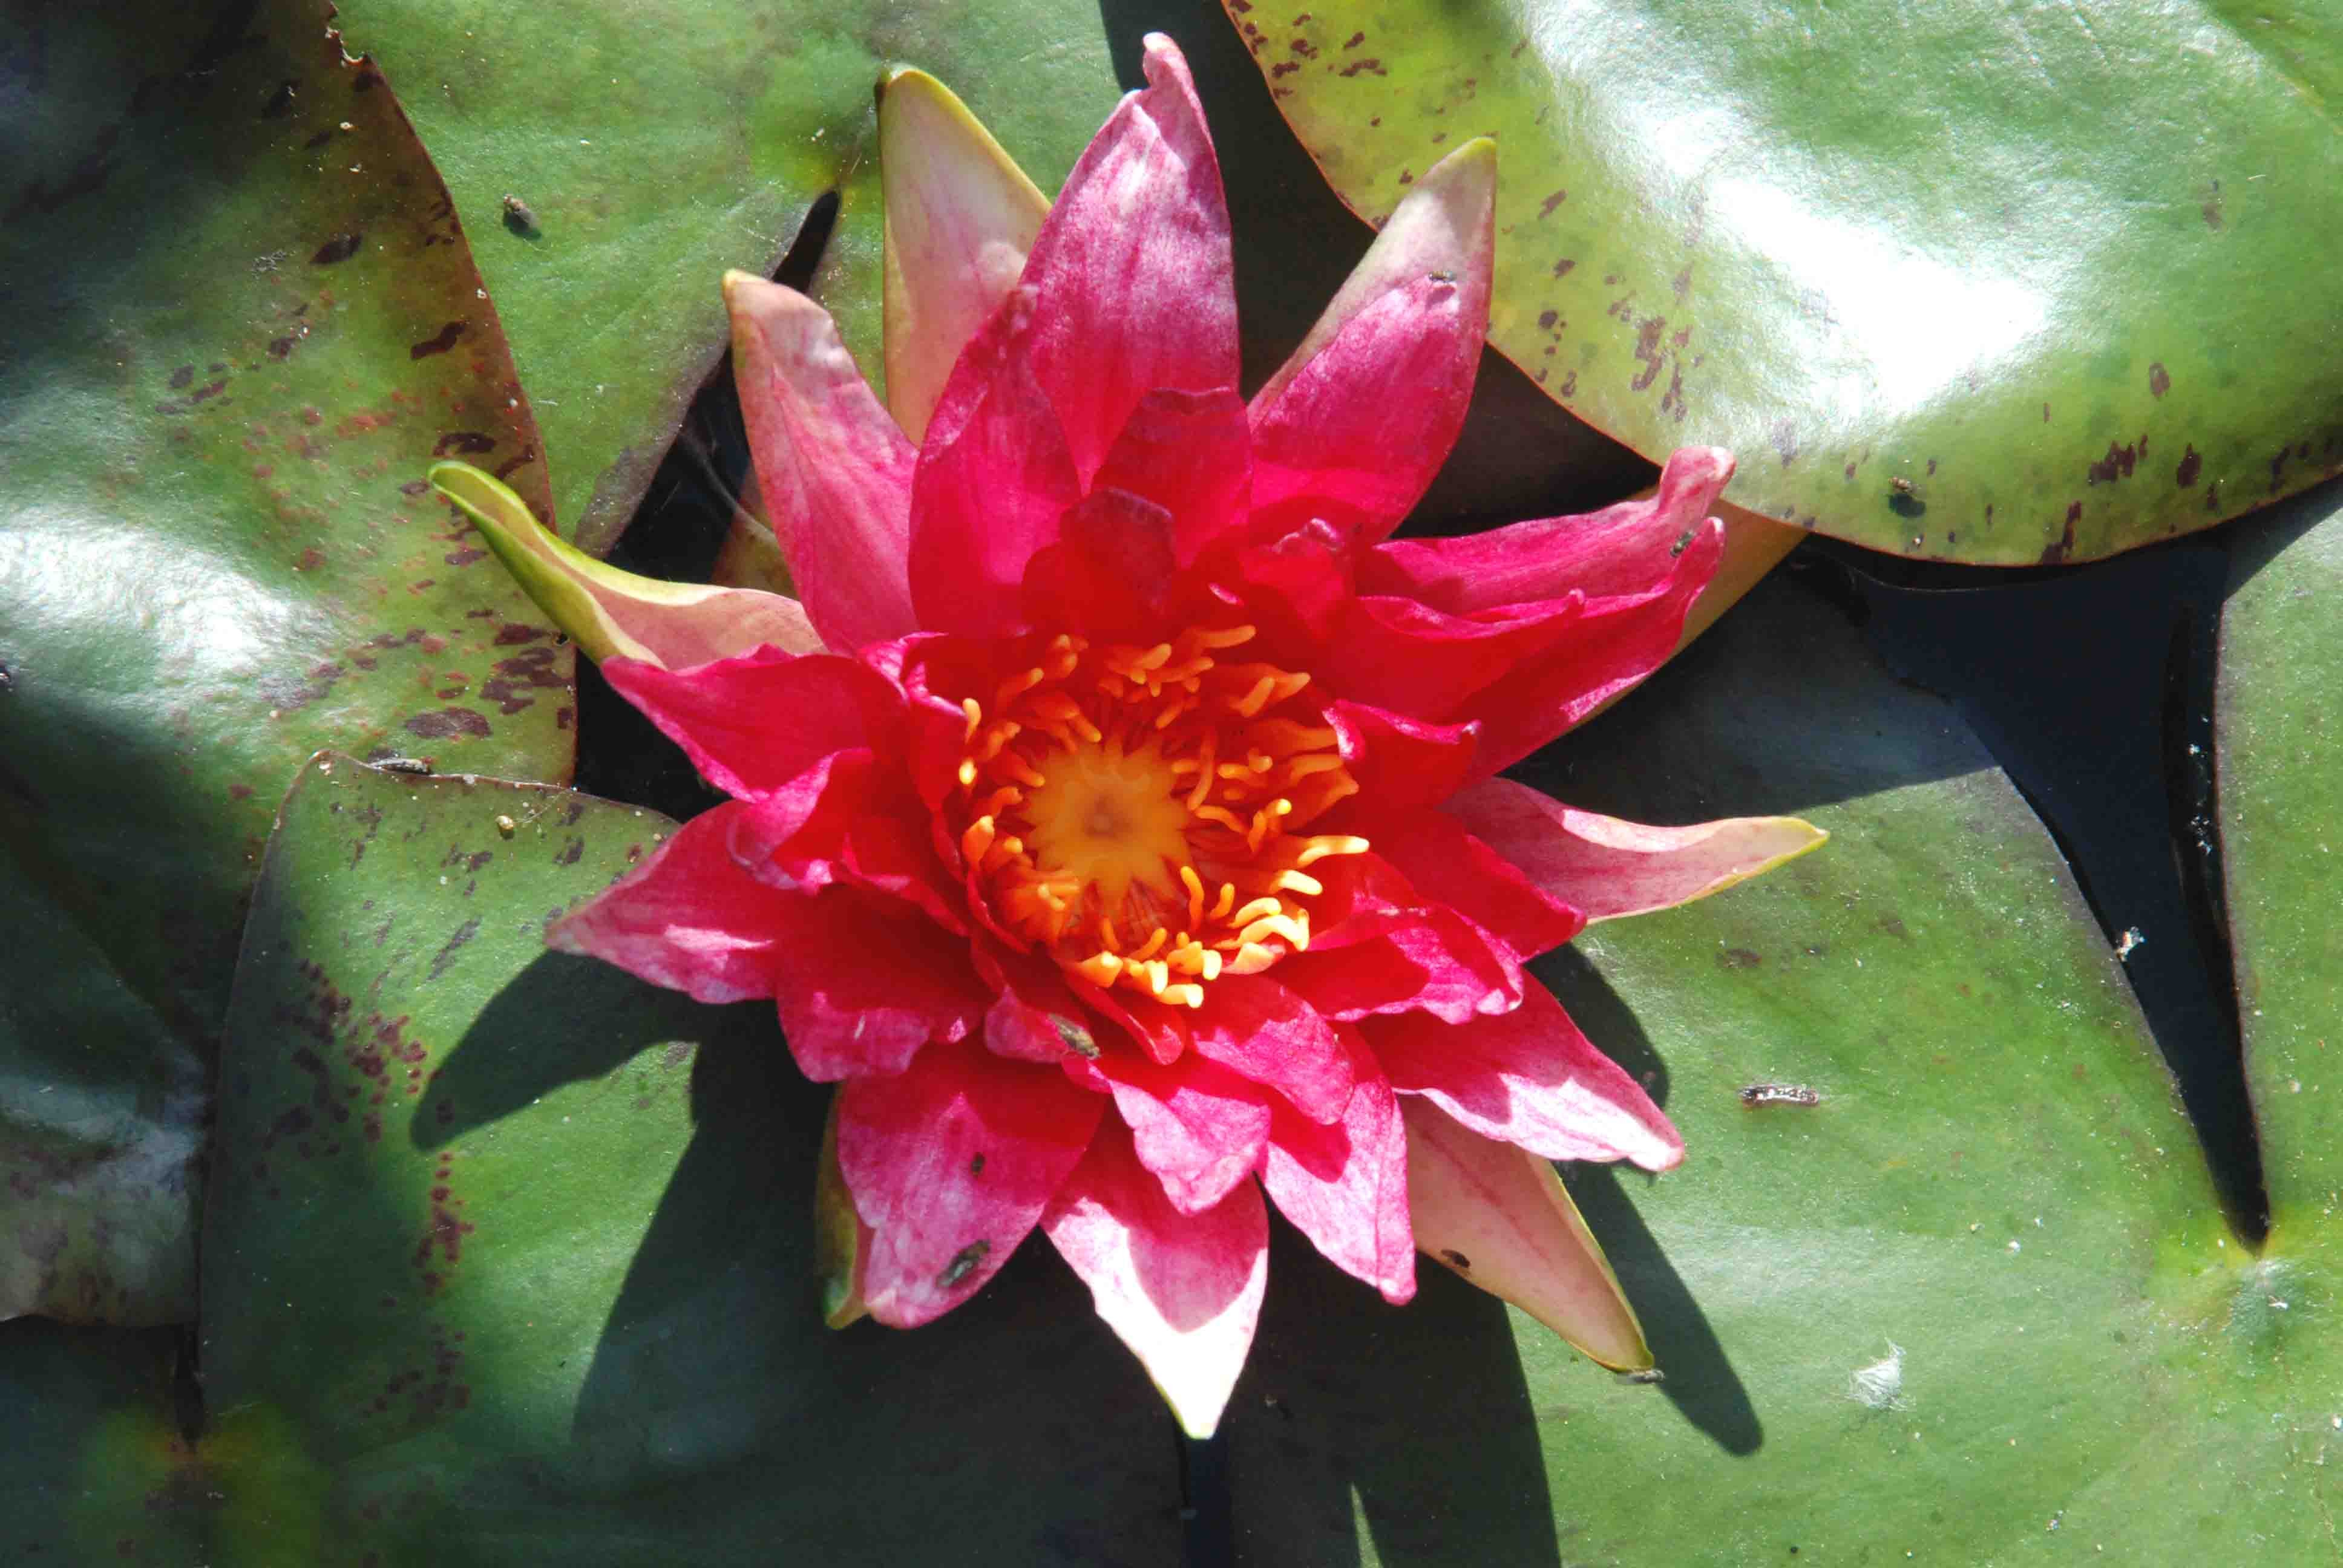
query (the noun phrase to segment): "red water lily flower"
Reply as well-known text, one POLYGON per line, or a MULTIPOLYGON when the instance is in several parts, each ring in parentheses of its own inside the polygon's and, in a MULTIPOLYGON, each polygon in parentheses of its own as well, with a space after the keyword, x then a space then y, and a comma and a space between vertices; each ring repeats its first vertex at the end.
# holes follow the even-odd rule
POLYGON ((770 997, 801 1069, 839 1084, 831 1135, 853 1261, 833 1307, 908 1328, 965 1302, 1037 1227, 1067 1260, 1192 1432, 1212 1429, 1248 1351, 1266 1279, 1266 1197, 1331 1260, 1397 1303, 1413 1294, 1415 1251, 1434 1248, 1614 1365, 1649 1364, 1638 1330, 1549 1162, 1624 1159, 1658 1171, 1680 1160, 1678 1135, 1634 1081, 1589 1043, 1523 965, 1596 920, 1694 899, 1812 846, 1821 835, 1782 818, 1652 829, 1574 810, 1496 775, 1642 678, 1669 655, 1722 548, 1709 508, 1733 466, 1722 450, 1679 451, 1650 498, 1460 539, 1389 541, 1458 435, 1489 313, 1494 148, 1472 142, 1423 176, 1290 363, 1242 399, 1227 217, 1215 155, 1181 55, 1152 37, 1145 88, 1124 98, 1050 208, 934 83, 901 75, 888 92, 890 414, 862 379, 826 312, 801 295, 739 273, 726 279, 739 386, 764 498, 802 599, 635 580, 567 551, 473 470, 437 474, 604 671, 732 799, 689 822, 647 863, 550 930, 549 940, 712 1002, 770 997))

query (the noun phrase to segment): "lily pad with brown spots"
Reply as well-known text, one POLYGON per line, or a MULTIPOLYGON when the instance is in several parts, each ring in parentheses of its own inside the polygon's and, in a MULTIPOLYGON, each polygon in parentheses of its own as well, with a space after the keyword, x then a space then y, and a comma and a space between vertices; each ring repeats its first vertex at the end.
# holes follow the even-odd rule
POLYGON ((1053 190, 1118 96, 1099 8, 1091 0, 987 0, 983 5, 918 5, 890 0, 657 0, 547 5, 482 0, 348 0, 341 25, 403 81, 417 124, 469 225, 544 429, 558 509, 582 548, 600 556, 627 527, 696 395, 719 367, 729 339, 719 284, 728 267, 772 273, 819 197, 836 191, 841 203, 816 288, 874 382, 879 379, 880 199, 872 92, 882 66, 909 60, 950 80, 1048 188, 1053 190))
POLYGON ((2343 467, 2343 274, 2331 258, 2334 192, 2343 185, 2343 33, 2315 10, 2247 11, 2207 2, 2022 8, 1976 3, 1787 7, 1543 0, 1223 0, 1290 125, 1354 211, 1379 221, 1444 150, 1484 133, 1502 147, 1492 342, 1575 414, 1652 458, 1686 442, 1726 445, 1743 458, 1730 498, 1764 514, 1896 554, 1994 565, 2087 560, 2207 526, 2299 489, 2343 467))
POLYGON ((296 764, 321 744, 528 778, 566 779, 571 761, 570 656, 463 522, 429 494, 422 476, 435 457, 465 452, 544 508, 547 492, 536 431, 453 207, 379 69, 344 54, 319 0, 270 0, 261 5, 21 7, 0 25, 0 140, 12 147, 0 183, 0 894, 16 979, 0 991, 0 1187, 9 1236, 39 1254, 0 1261, 0 1316, 28 1312, 147 1323, 189 1315, 195 1136, 250 885, 274 808, 296 764))
POLYGON ((2320 743, 2304 726, 2336 637, 2312 610, 2333 564, 2316 530, 2303 533, 2232 599, 2268 657, 2298 660, 2299 679, 2228 734, 2278 741, 2238 818, 2267 842, 2263 944, 2240 910, 2240 971, 2264 970, 2258 1105, 2277 1213, 2266 1243, 2230 1229, 2200 1149, 2111 950, 2047 833, 1953 706, 1896 679, 1826 600, 1778 573, 1627 700, 1528 764, 1531 782, 1589 809, 1676 822, 1731 810, 1795 812, 1833 832, 1822 851, 1698 904, 1595 927, 1538 968, 1590 1037, 1646 1082, 1684 1136, 1684 1164, 1657 1179, 1593 1164, 1570 1168, 1569 1185, 1639 1315, 1663 1380, 1614 1380, 1520 1313, 1429 1281, 1414 1304, 1388 1313, 1312 1257, 1278 1257, 1250 1372, 1226 1425, 1240 1539, 1281 1543, 1260 1561, 1433 1567, 1460 1561, 1603 1563, 2168 1562, 2326 1562, 2341 1488, 2343 1362, 2333 1324, 2343 1266, 2331 1192, 2339 1123, 2315 1041, 2334 980, 2318 866, 2320 743))
POLYGON ((799 1077, 767 1003, 712 1009, 544 945, 543 929, 651 852, 674 824, 653 813, 547 787, 396 775, 326 755, 304 769, 268 849, 236 987, 203 1247, 206 1406, 278 1434, 265 1449, 197 1446, 232 1504, 277 1506, 353 1564, 637 1563, 763 1563, 783 1554, 828 1563, 1060 1563, 1172 1566, 1180 1532, 1173 1436, 1142 1373, 1092 1312, 1087 1293, 1039 1240, 965 1307, 919 1332, 823 1327, 812 1199, 828 1091, 799 1077), (287 1489, 268 1467, 288 1451, 317 1467, 315 1484, 287 1489))

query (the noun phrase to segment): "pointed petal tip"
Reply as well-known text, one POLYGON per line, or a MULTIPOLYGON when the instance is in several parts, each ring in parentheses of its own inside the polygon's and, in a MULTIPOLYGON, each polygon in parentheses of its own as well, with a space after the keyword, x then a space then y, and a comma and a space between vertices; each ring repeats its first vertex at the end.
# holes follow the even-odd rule
POLYGON ((1493 191, 1497 165, 1497 144, 1492 136, 1483 136, 1473 137, 1456 147, 1433 166, 1414 185, 1417 192, 1426 186, 1466 181, 1485 182, 1493 191))

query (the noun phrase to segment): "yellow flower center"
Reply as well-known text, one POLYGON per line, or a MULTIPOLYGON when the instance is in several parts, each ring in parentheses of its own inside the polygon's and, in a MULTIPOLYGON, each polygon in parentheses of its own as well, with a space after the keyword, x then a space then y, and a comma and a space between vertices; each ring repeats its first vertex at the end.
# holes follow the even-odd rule
POLYGON ((1101 987, 1124 986, 1176 1005, 1200 1006, 1206 984, 1222 973, 1254 973, 1310 944, 1311 904, 1324 888, 1307 869, 1321 859, 1366 850, 1363 838, 1297 832, 1359 787, 1342 764, 1335 731, 1287 709, 1310 681, 1308 675, 1223 657, 1254 638, 1252 626, 1189 629, 1153 648, 1097 644, 1071 635, 1019 639, 989 702, 965 697, 964 751, 952 801, 963 853, 979 874, 999 921, 1101 987))

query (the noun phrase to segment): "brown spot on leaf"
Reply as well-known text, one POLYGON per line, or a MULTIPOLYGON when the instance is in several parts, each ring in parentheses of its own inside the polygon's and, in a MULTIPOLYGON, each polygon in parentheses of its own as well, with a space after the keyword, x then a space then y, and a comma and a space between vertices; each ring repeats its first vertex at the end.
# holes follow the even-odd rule
POLYGON ((410 359, 417 360, 450 350, 461 337, 466 328, 466 324, 459 319, 445 323, 434 337, 410 345, 410 359))
POLYGON ((468 455, 488 452, 498 444, 494 436, 476 431, 456 430, 443 433, 433 447, 434 457, 445 457, 452 453, 468 455))
POLYGON ((2162 362, 2155 362, 2149 367, 2147 382, 2152 397, 2160 399, 2170 388, 2170 378, 2162 362))
POLYGON ((1779 455, 1783 467, 1788 467, 1798 455, 1799 445, 1794 427, 1787 419, 1775 422, 1769 433, 1771 442, 1779 455))
POLYGON ((534 460, 538 455, 533 444, 524 447, 519 453, 499 464, 494 470, 495 477, 501 480, 508 479, 514 472, 534 460))
POLYGON ((1666 323, 1665 317, 1653 317, 1645 319, 1639 327, 1637 338, 1633 352, 1644 367, 1631 382, 1631 390, 1638 392, 1647 390, 1659 375, 1664 357, 1661 344, 1666 323))
POLYGON ((2197 479, 2202 465, 2201 455, 2197 454, 2191 445, 2185 445, 2184 455, 2177 467, 2175 476, 2177 486, 2184 488, 2192 487, 2197 479))
POLYGON ((2138 449, 2134 446, 2111 443, 2104 458, 2089 465, 2087 473, 2087 484, 2111 482, 2132 475, 2138 455, 2138 449))
POLYGON ((487 717, 468 709, 449 707, 434 713, 417 714, 406 720, 404 727, 409 732, 427 739, 444 739, 458 735, 485 738, 493 733, 487 717))
POLYGON ((1730 969, 1745 969, 1758 967, 1763 961, 1761 956, 1748 949, 1734 948, 1720 950, 1717 956, 1718 966, 1730 969))
POLYGON ((2071 503, 2066 512, 2062 537, 2046 547, 2039 558, 2039 565, 2054 565, 2063 563, 2070 557, 2075 545, 2076 526, 2082 515, 2082 503, 2077 500, 2071 503))
POLYGON ((357 232, 351 232, 330 238, 314 253, 311 259, 314 265, 325 266, 341 263, 356 254, 362 241, 362 235, 357 232))

